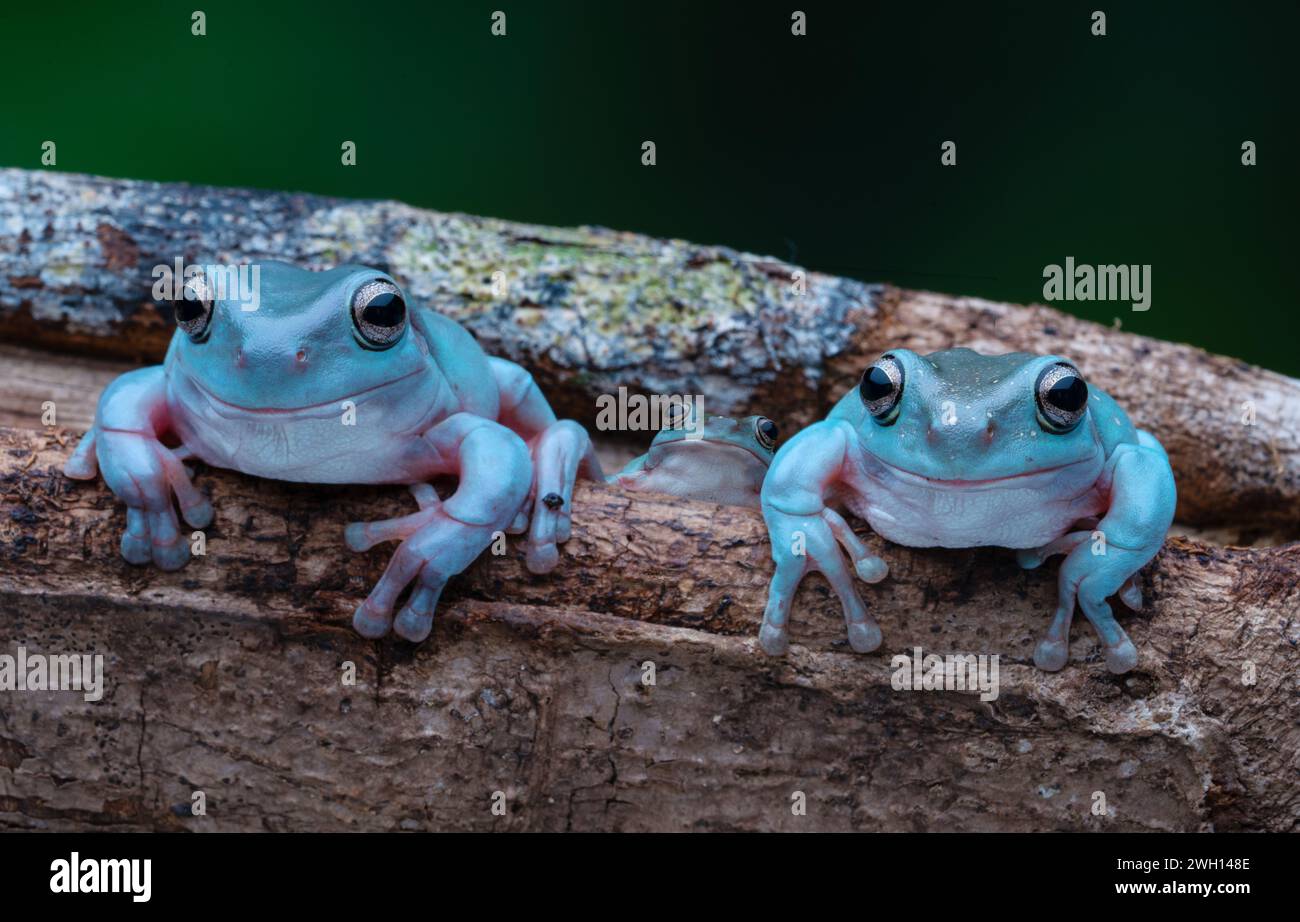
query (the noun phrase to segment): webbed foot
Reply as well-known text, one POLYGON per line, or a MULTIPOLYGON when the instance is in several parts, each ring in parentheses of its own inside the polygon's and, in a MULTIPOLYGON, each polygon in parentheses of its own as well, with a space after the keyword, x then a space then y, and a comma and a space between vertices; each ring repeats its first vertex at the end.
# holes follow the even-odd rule
POLYGON ((352 523, 346 528, 345 539, 353 550, 364 550, 384 540, 402 541, 377 584, 353 615, 353 626, 363 637, 379 638, 391 631, 416 644, 427 638, 432 628, 436 606, 447 581, 467 568, 504 528, 516 518, 532 480, 532 466, 526 446, 518 436, 494 422, 457 413, 424 436, 444 456, 456 455, 461 478, 455 493, 443 503, 429 484, 414 484, 410 489, 421 508, 417 513, 372 523, 352 523), (406 587, 412 586, 409 597, 394 617, 393 611, 406 587))
POLYGON ((1068 659, 1070 629, 1076 602, 1095 629, 1104 649, 1107 668, 1116 674, 1128 672, 1136 666, 1138 657, 1136 647, 1115 619, 1107 598, 1116 594, 1132 609, 1142 604, 1141 594, 1134 584, 1132 572, 1146 562, 1150 555, 1114 546, 1103 546, 1105 553, 1095 554, 1090 532, 1077 532, 1066 535, 1044 547, 1018 553, 1021 565, 1032 568, 1049 556, 1063 553, 1067 555, 1062 565, 1058 581, 1059 603, 1046 634, 1036 647, 1033 658, 1036 666, 1046 671, 1060 671, 1068 659))
POLYGON ((66 475, 78 479, 93 479, 98 468, 112 492, 127 505, 126 526, 120 545, 122 556, 133 565, 152 563, 166 571, 182 568, 190 559, 189 542, 181 532, 173 501, 174 496, 185 523, 194 528, 204 528, 212 522, 213 512, 210 502, 191 482, 189 472, 174 453, 149 433, 129 431, 95 429, 86 435, 63 469, 66 475))
POLYGON ((759 645, 769 655, 783 655, 788 649, 788 618, 798 584, 809 570, 819 571, 826 577, 841 602, 849 645, 855 652, 866 653, 876 650, 884 638, 877 623, 867 610, 853 583, 853 573, 868 582, 880 581, 889 572, 885 562, 871 553, 837 512, 826 507, 814 515, 790 515, 765 506, 763 512, 768 525, 776 568, 769 589, 768 600, 759 634, 759 645), (848 552, 854 563, 852 572, 846 564, 841 546, 848 552))

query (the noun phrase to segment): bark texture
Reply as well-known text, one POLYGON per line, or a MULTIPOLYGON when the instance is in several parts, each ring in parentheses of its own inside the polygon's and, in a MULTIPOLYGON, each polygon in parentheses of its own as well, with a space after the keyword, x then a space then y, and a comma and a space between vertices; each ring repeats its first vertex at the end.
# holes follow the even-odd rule
POLYGON ((591 424, 597 396, 623 387, 647 393, 701 394, 710 413, 771 415, 789 433, 821 416, 878 353, 902 346, 926 352, 961 345, 988 352, 1022 350, 1066 354, 1166 445, 1179 483, 1179 520, 1200 526, 1239 524, 1294 533, 1300 520, 1300 382, 1242 362, 1076 320, 1056 310, 897 289, 814 273, 775 259, 596 228, 558 229, 425 210, 391 202, 346 201, 307 195, 154 183, 9 169, 0 170, 0 337, 16 344, 80 351, 142 363, 159 361, 173 326, 166 307, 152 301, 153 267, 175 261, 239 263, 278 259, 318 268, 351 261, 392 272, 413 302, 434 307, 468 326, 488 350, 528 366, 560 413, 591 424))
POLYGON ((1295 830, 1300 822, 1300 699, 1296 694, 1300 545, 1261 549, 1224 548, 1175 537, 1141 576, 1148 607, 1120 617, 1141 653, 1138 670, 1120 678, 1106 672, 1089 626, 1076 623, 1070 665, 1054 676, 1034 669, 1030 653, 1056 601, 1055 566, 1020 572, 1008 551, 910 550, 865 537, 892 567, 888 582, 861 589, 886 636, 881 652, 863 657, 847 651, 837 602, 818 576, 800 589, 790 657, 768 659, 753 642, 771 569, 763 523, 756 512, 582 486, 574 499, 574 532, 555 574, 531 576, 513 542, 505 556, 486 555, 449 587, 429 643, 365 642, 349 629, 350 614, 380 573, 391 548, 352 555, 341 542, 345 522, 411 511, 415 503, 399 489, 288 486, 201 467, 196 480, 217 508, 205 555, 172 575, 127 565, 117 551, 125 514, 101 483, 71 482, 57 472, 77 436, 48 431, 0 430, 0 652, 105 653, 106 693, 97 704, 71 692, 0 693, 0 826, 63 829, 286 829, 1295 830), (1000 695, 988 703, 965 691, 896 691, 889 657, 917 646, 930 653, 1000 653, 1000 695), (193 791, 206 794, 207 815, 188 816, 193 791), (347 663, 356 667, 356 684, 343 683, 347 663), (806 816, 791 810, 802 792, 806 816), (1093 814, 1099 791, 1107 814, 1093 814), (507 809, 492 813, 496 791, 507 809))

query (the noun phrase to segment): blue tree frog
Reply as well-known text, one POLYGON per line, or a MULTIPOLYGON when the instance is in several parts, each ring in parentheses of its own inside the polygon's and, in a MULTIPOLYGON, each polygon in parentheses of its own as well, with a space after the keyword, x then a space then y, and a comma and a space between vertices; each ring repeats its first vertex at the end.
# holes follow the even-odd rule
POLYGON ((873 583, 888 575, 885 562, 871 553, 833 506, 843 504, 889 541, 912 547, 998 546, 1017 549, 1020 566, 1034 568, 1051 555, 1066 554, 1059 576, 1058 608, 1033 657, 1037 667, 1057 671, 1067 661, 1069 630, 1077 601, 1101 639, 1110 671, 1122 674, 1135 666, 1138 653, 1105 601, 1116 593, 1133 610, 1143 602, 1132 577, 1159 551, 1174 515, 1176 490, 1168 458, 1156 438, 1134 426, 1111 397, 1087 383, 1076 365, 1058 356, 1017 353, 989 356, 961 348, 921 355, 899 348, 879 358, 824 419, 795 435, 778 451, 762 487, 761 506, 770 534, 775 568, 760 634, 760 644, 769 654, 783 654, 788 644, 788 619, 797 586, 808 570, 823 572, 842 603, 851 649, 866 653, 880 646, 882 633, 860 599, 851 574, 873 583), (837 542, 854 562, 849 570, 837 542))
POLYGON ((705 417, 701 431, 677 418, 657 434, 646 453, 634 459, 621 471, 607 479, 632 492, 653 492, 726 505, 758 508, 761 485, 775 451, 780 430, 772 420, 761 416, 750 416, 739 420, 711 415, 705 417))
POLYGON ((263 478, 325 484, 407 484, 420 511, 393 520, 348 525, 344 540, 357 552, 391 539, 401 542, 378 583, 354 614, 353 625, 366 638, 393 632, 415 643, 428 637, 437 601, 448 579, 466 568, 500 531, 527 532, 527 564, 533 572, 547 572, 559 562, 557 544, 569 538, 571 497, 576 476, 602 479, 600 467, 585 430, 574 421, 559 421, 527 371, 512 362, 487 356, 464 328, 432 310, 408 308, 397 284, 384 272, 353 265, 315 273, 279 262, 260 265, 260 303, 255 311, 224 295, 210 271, 193 275, 175 306, 178 326, 162 365, 126 372, 104 389, 94 423, 63 469, 70 478, 93 479, 97 470, 128 509, 120 550, 128 562, 177 569, 189 561, 189 544, 179 530, 173 495, 186 522, 195 529, 209 525, 214 512, 182 462, 191 458, 263 478), (428 481, 450 473, 460 478, 454 494, 442 502, 428 481), (393 608, 408 585, 413 590, 394 620, 393 608))

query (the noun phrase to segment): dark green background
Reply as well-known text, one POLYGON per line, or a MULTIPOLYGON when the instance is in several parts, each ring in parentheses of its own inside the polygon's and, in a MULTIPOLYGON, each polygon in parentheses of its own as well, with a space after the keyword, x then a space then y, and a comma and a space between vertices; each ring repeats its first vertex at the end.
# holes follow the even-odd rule
POLYGON ((56 140, 59 170, 404 200, 418 205, 559 225, 588 223, 732 246, 859 278, 1023 302, 1042 300, 1043 266, 1064 261, 1153 264, 1153 309, 1142 314, 1120 303, 1062 303, 1075 313, 1142 333, 1185 341, 1298 375, 1295 269, 1298 14, 1296 4, 1059 2, 850 5, 790 0, 783 4, 679 2, 287 3, 5 3, 0 14, 0 164, 38 168, 41 141, 56 140), (809 36, 792 38, 788 18, 793 7, 808 11, 809 36), (947 138, 958 142, 958 167, 941 168, 938 145, 947 138), (1090 36, 1090 10, 1108 13, 1107 37, 1090 36), (207 37, 190 36, 190 10, 207 12, 207 37), (488 34, 493 9, 508 13, 507 37, 488 34), (1259 166, 1240 166, 1240 143, 1258 143, 1259 166), (340 166, 340 143, 358 144, 358 166, 340 166), (640 143, 658 144, 658 166, 640 166, 640 143))

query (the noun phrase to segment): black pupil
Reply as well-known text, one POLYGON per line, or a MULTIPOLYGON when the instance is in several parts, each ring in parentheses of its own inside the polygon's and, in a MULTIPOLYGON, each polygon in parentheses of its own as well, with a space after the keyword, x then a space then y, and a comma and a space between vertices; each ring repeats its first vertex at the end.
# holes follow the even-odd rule
POLYGON ((861 391, 864 398, 867 402, 876 402, 888 397, 893 393, 894 387, 892 380, 881 366, 872 366, 866 373, 861 384, 861 391))
POLYGON ((389 328, 398 326, 404 318, 404 304, 401 298, 396 293, 384 292, 373 297, 367 304, 362 313, 363 318, 366 322, 375 326, 389 328))
POLYGON ((1067 413, 1074 413, 1080 410, 1085 404, 1087 397, 1087 387, 1082 378, 1072 374, 1067 374, 1058 379, 1046 392, 1045 399, 1049 404, 1067 413))
POLYGON ((765 420, 760 423, 760 430, 765 438, 770 441, 775 442, 778 436, 778 430, 776 425, 770 420, 765 420))
POLYGON ((175 302, 175 311, 178 321, 187 322, 199 319, 204 315, 204 308, 202 304, 199 300, 183 299, 175 302))

